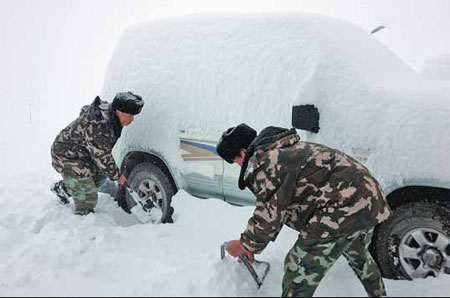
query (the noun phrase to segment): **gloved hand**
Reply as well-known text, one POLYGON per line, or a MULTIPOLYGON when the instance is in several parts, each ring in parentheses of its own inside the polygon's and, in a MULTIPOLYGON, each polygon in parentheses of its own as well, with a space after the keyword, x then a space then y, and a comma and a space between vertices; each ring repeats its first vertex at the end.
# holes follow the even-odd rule
POLYGON ((244 248, 239 240, 233 240, 231 241, 230 241, 228 246, 226 249, 229 254, 234 257, 238 257, 240 254, 245 253, 250 262, 253 263, 254 261, 254 254, 248 251, 244 248))
POLYGON ((119 178, 120 179, 118 181, 119 185, 124 186, 128 186, 128 182, 126 177, 122 174, 119 178))

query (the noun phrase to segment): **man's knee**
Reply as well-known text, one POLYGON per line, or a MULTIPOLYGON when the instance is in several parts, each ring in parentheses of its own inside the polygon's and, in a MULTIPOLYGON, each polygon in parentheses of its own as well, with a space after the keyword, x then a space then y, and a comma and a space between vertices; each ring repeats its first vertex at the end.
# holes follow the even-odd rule
POLYGON ((102 174, 99 174, 95 176, 94 175, 93 180, 95 185, 98 190, 104 183, 105 183, 107 178, 106 176, 102 174))
POLYGON ((316 246, 317 252, 314 254, 309 253, 305 250, 312 247, 302 247, 300 239, 285 258, 285 273, 283 279, 283 297, 311 297, 314 293, 325 274, 332 266, 337 258, 338 257, 332 254, 328 256, 326 252, 330 252, 335 245, 332 243, 327 243, 316 246), (319 250, 323 254, 317 253, 319 250))
POLYGON ((76 212, 83 210, 89 210, 94 209, 97 203, 98 198, 97 187, 93 178, 84 178, 64 177, 64 182, 69 191, 72 196, 75 203, 75 208, 76 212))

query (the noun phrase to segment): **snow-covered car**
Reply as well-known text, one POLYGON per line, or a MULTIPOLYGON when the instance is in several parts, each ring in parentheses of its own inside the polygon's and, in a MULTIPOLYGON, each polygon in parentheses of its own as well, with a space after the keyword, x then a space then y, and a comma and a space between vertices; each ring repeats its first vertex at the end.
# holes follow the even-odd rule
POLYGON ((365 163, 382 185, 394 213, 390 219, 377 227, 372 250, 386 278, 423 278, 450 272, 450 86, 445 82, 427 80, 421 77, 367 32, 346 21, 312 14, 290 13, 270 14, 232 14, 196 15, 158 20, 132 27, 123 34, 117 45, 106 76, 102 96, 107 99, 120 91, 132 91, 143 96, 147 103, 142 113, 131 127, 125 129, 114 151, 122 169, 142 198, 154 197, 162 207, 164 217, 172 196, 180 189, 200 198, 218 198, 237 205, 251 205, 255 200, 249 191, 241 192, 237 186, 239 167, 225 163, 217 156, 215 146, 224 130, 243 122, 260 129, 270 125, 289 127, 303 120, 305 109, 293 107, 312 105, 318 109, 320 129, 298 130, 302 140, 321 143, 348 153, 365 163))

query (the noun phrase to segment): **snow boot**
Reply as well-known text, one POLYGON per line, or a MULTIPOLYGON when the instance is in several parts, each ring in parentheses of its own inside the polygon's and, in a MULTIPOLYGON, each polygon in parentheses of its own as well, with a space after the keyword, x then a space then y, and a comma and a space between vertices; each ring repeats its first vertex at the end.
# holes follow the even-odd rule
POLYGON ((57 195, 61 204, 65 205, 69 204, 69 198, 71 197, 68 192, 66 187, 65 186, 63 181, 62 180, 52 184, 52 185, 50 188, 51 191, 57 195))
POLYGON ((82 209, 74 211, 74 214, 82 216, 84 216, 88 215, 92 213, 96 213, 94 209, 82 209))
POLYGON ((74 211, 75 214, 78 215, 84 216, 88 215, 92 213, 95 213, 95 210, 93 209, 82 209, 74 211))

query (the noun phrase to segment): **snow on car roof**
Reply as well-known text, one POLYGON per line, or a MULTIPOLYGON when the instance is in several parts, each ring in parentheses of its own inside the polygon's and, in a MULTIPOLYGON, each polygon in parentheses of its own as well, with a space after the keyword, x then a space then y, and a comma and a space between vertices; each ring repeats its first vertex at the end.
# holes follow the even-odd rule
MULTIPOLYGON (((105 98, 111 98, 119 91, 132 90, 153 103, 147 104, 142 117, 137 122, 150 120, 159 125, 170 127, 177 131, 182 127, 202 139, 216 140, 224 129, 245 121, 257 129, 270 125, 289 127, 291 123, 291 111, 293 104, 314 103, 321 112, 320 134, 307 134, 307 140, 323 143, 351 154, 358 150, 368 153, 367 164, 378 178, 392 181, 419 180, 424 176, 443 181, 450 181, 450 171, 441 166, 450 159, 450 113, 449 86, 425 80, 367 32, 347 21, 315 14, 299 13, 283 13, 229 14, 202 14, 156 20, 151 22, 134 26, 123 34, 117 46, 106 76, 103 93, 105 98), (427 152, 433 155, 432 159, 426 157, 427 152), (404 160, 399 166, 399 158, 404 160)), ((144 131, 145 136, 151 138, 150 132, 144 131)), ((136 127, 141 133, 145 129, 136 127)))

